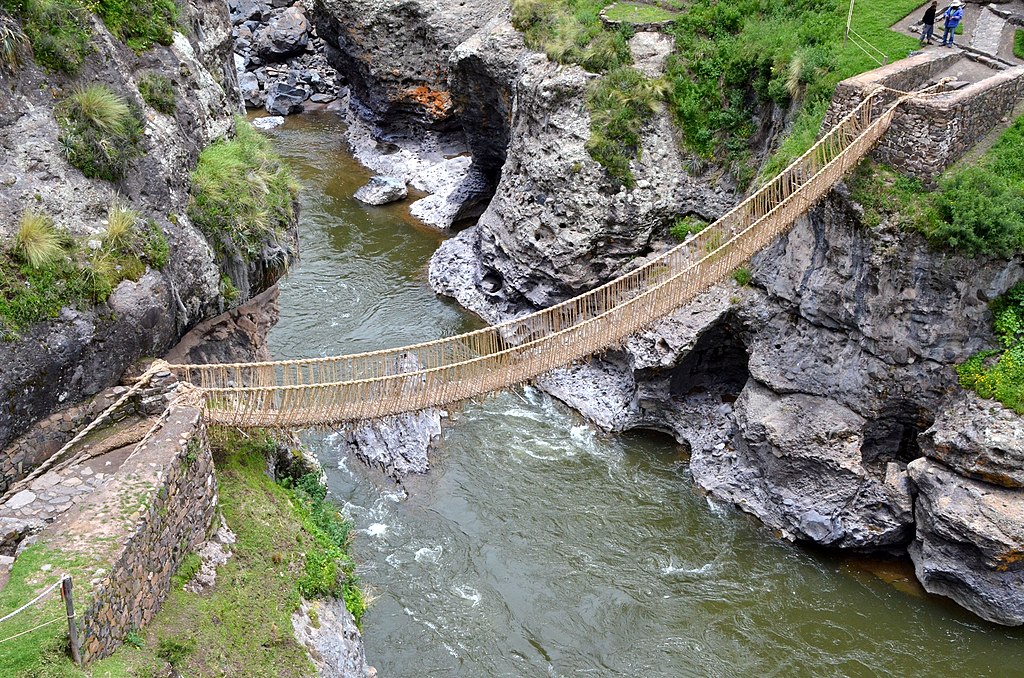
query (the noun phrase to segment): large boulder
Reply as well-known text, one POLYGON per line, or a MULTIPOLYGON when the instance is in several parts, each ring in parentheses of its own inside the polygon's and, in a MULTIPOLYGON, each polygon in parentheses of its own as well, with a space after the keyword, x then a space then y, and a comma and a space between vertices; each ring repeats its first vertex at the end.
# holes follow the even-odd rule
POLYGON ((862 456, 865 420, 854 412, 828 399, 800 394, 779 395, 751 379, 735 404, 736 426, 735 451, 700 451, 690 462, 695 481, 715 496, 735 503, 787 537, 836 547, 859 548, 899 547, 907 543, 912 535, 913 518, 909 486, 904 468, 894 461, 869 469, 862 456))
POLYGON ((253 36, 253 50, 262 58, 269 61, 281 61, 288 57, 304 52, 309 42, 310 23, 300 5, 281 10, 275 10, 269 22, 257 30, 253 36))
POLYGON ((970 392, 964 392, 940 414, 932 426, 919 437, 922 452, 928 457, 941 462, 962 475, 1009 488, 1024 488, 1024 418, 995 402, 982 399, 970 392))
POLYGON ((302 111, 308 94, 304 89, 278 81, 271 84, 268 90, 265 106, 265 110, 272 115, 281 116, 291 115, 302 111))
POLYGON ((408 190, 404 180, 397 177, 373 176, 368 183, 356 191, 354 197, 361 202, 369 205, 378 206, 401 200, 408 196, 408 190))
POLYGON ((907 466, 916 491, 915 512, 917 520, 916 537, 909 550, 918 578, 927 591, 949 597, 987 620, 1004 625, 1024 625, 1024 491, 999 487, 962 477, 941 464, 923 457, 907 466))

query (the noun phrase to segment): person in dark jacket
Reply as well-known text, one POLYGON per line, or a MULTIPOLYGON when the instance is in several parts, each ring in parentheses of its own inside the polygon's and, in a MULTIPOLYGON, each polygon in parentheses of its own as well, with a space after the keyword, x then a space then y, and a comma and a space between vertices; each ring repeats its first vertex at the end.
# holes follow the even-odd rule
POLYGON ((953 0, 949 7, 943 12, 942 17, 944 20, 944 33, 942 45, 948 47, 952 47, 954 43, 954 37, 956 29, 963 17, 963 12, 961 0, 953 0))
POLYGON ((932 2, 930 6, 926 10, 922 22, 920 43, 922 46, 926 44, 931 44, 934 33, 935 16, 937 11, 937 0, 932 2))

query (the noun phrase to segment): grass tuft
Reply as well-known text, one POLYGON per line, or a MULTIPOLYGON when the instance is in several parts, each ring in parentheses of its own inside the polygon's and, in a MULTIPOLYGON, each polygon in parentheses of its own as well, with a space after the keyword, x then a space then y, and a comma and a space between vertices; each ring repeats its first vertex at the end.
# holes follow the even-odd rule
POLYGON ((102 84, 93 84, 76 90, 57 106, 55 111, 61 131, 60 140, 65 155, 71 164, 82 171, 88 177, 116 181, 123 177, 134 159, 142 154, 142 121, 140 112, 123 98, 102 84))
POLYGON ((188 215, 204 233, 216 250, 222 253, 232 244, 237 245, 248 259, 259 257, 268 240, 276 239, 294 220, 294 199, 299 189, 287 167, 274 152, 269 141, 242 119, 237 118, 235 138, 216 142, 203 151, 192 177, 192 198, 188 215))
POLYGON ((138 88, 143 99, 149 106, 162 113, 169 115, 173 115, 176 109, 177 97, 172 81, 167 77, 154 73, 147 73, 140 77, 138 88))
POLYGON ((638 157, 641 151, 641 130, 662 107, 667 84, 664 80, 650 80, 631 67, 623 65, 592 84, 587 96, 588 107, 591 112, 591 137, 587 143, 587 149, 591 156, 605 168, 609 175, 625 186, 631 187, 634 181, 629 161, 638 157))
POLYGON ((0 8, 4 9, 22 22, 24 33, 31 45, 36 61, 45 68, 51 71, 73 74, 78 72, 90 48, 91 29, 89 22, 89 12, 77 0, 0 0, 0 8))
POLYGON ((1014 57, 1024 60, 1024 30, 1020 29, 1016 29, 1014 34, 1013 49, 1014 57))
POLYGON ((108 210, 106 231, 103 236, 103 242, 108 248, 122 250, 130 245, 141 217, 139 213, 115 201, 108 210))
POLYGON ((28 40, 15 20, 4 12, 0 11, 0 72, 15 73, 21 64, 21 50, 28 45, 28 40))
POLYGON ((31 268, 38 269, 53 265, 64 253, 63 241, 61 236, 57 231, 51 218, 47 215, 30 210, 22 214, 14 241, 16 251, 31 268))

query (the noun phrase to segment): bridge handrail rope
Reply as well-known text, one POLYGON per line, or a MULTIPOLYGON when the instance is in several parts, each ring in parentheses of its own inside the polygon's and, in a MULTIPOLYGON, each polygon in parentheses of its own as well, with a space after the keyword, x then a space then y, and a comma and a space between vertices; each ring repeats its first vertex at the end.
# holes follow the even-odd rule
POLYGON ((244 426, 310 426, 377 417, 451 403, 515 384, 613 345, 670 312, 727 277, 732 270, 768 244, 827 193, 879 140, 902 102, 923 92, 904 93, 879 86, 835 125, 819 141, 765 185, 704 230, 643 265, 595 289, 551 307, 466 334, 398 348, 327 358, 206 365, 165 365, 204 396, 206 416, 212 422, 244 426), (875 115, 876 100, 893 93, 899 96, 882 114, 875 115))

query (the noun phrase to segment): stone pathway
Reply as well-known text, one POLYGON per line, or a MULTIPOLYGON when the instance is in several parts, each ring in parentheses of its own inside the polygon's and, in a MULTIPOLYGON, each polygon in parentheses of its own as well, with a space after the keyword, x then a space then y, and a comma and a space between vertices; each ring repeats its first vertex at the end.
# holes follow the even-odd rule
MULTIPOLYGON (((1024 62, 1013 55, 1014 36, 1018 27, 1008 19, 1014 17, 1024 20, 1024 0, 1012 0, 998 4, 980 5, 971 3, 966 6, 963 22, 963 34, 955 37, 956 46, 966 46, 975 52, 994 57, 1011 64, 1020 64, 1024 62)), ((920 36, 916 30, 927 4, 925 4, 890 28, 895 31, 920 36)), ((941 20, 937 20, 935 27, 937 45, 943 34, 941 20)))
POLYGON ((58 516, 80 502, 89 494, 102 485, 117 470, 133 449, 135 445, 128 445, 61 470, 51 470, 33 481, 28 487, 12 496, 0 509, 0 519, 9 518, 24 521, 36 529, 55 520, 58 516))

